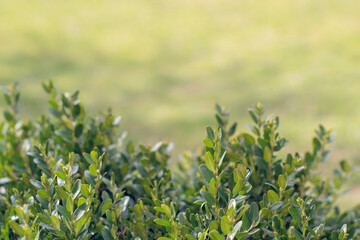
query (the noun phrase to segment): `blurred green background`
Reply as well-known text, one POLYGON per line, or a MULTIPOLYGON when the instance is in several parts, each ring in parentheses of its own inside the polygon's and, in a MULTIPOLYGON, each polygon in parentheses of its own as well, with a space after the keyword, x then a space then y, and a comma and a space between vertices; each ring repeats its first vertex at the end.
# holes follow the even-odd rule
MULTIPOLYGON (((123 116, 122 127, 129 132, 130 138, 151 145, 162 139, 168 139, 175 143, 175 158, 186 149, 201 146, 206 126, 215 124, 213 108, 216 102, 230 109, 233 121, 238 121, 239 130, 248 131, 246 125, 250 121, 246 108, 261 100, 269 112, 279 115, 281 120, 280 132, 290 140, 287 151, 292 152, 310 149, 314 129, 321 123, 337 132, 337 139, 331 146, 333 153, 331 160, 318 171, 328 176, 343 157, 359 164, 360 109, 357 105, 360 100, 360 20, 359 13, 360 1, 319 0, 285 1, 214 1, 208 0, 186 1, 61 1, 0 1, 0 85, 7 85, 19 80, 22 94, 22 115, 33 119, 46 111, 46 96, 40 83, 52 79, 60 91, 81 90, 81 97, 87 109, 96 114, 111 107, 114 113, 123 116)), ((347 206, 357 203, 352 200, 360 196, 360 192, 355 189, 345 200, 347 206)))

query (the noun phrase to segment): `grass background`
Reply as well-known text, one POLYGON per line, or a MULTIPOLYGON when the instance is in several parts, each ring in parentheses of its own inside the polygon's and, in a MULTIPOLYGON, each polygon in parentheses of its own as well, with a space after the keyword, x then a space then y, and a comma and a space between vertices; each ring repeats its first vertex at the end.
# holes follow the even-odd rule
MULTIPOLYGON (((285 150, 302 152, 310 148, 314 129, 321 123, 337 132, 337 139, 331 146, 333 153, 331 160, 318 171, 327 176, 343 157, 359 164, 360 120, 360 67, 360 22, 358 11, 360 3, 354 0, 342 1, 331 0, 273 1, 212 1, 207 0, 187 1, 69 1, 10 1, 0 0, 0 85, 7 85, 19 80, 22 93, 22 115, 33 118, 46 111, 46 96, 39 83, 52 79, 60 91, 81 90, 81 99, 93 115, 111 106, 114 113, 123 116, 122 128, 127 130, 131 138, 151 145, 164 138, 175 142, 175 158, 186 149, 201 146, 206 126, 215 124, 213 108, 216 102, 230 109, 233 121, 238 121, 239 130, 247 131, 246 124, 250 121, 246 109, 260 100, 270 112, 279 115, 281 120, 280 132, 291 141, 285 150)), ((360 193, 356 188, 341 202, 346 207, 356 204, 360 193)))

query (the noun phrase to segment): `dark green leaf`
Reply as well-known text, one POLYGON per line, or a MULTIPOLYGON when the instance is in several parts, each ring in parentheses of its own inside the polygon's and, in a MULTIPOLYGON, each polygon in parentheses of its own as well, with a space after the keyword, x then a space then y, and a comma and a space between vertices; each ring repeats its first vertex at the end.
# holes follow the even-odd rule
POLYGON ((211 206, 213 206, 215 203, 215 199, 209 192, 201 190, 200 193, 207 203, 211 206))
POLYGON ((300 214, 294 207, 290 206, 289 208, 289 212, 293 218, 296 222, 300 223, 302 222, 301 220, 301 216, 300 214))
POLYGON ((214 173, 209 170, 205 164, 204 164, 200 166, 200 171, 205 181, 208 183, 210 182, 213 177, 214 179, 214 173))

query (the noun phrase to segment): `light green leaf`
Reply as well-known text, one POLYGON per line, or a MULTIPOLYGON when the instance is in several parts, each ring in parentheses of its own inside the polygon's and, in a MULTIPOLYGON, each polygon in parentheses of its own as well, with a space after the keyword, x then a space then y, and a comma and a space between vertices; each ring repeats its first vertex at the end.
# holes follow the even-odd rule
POLYGON ((286 176, 282 174, 280 174, 278 178, 278 184, 280 188, 284 190, 286 187, 287 183, 286 176))
POLYGON ((64 199, 65 199, 66 201, 69 196, 67 192, 62 188, 59 186, 55 186, 55 189, 59 196, 64 199))
POLYGON ((89 189, 89 185, 87 184, 81 184, 81 192, 83 196, 87 198, 88 196, 89 198, 89 192, 90 194, 89 189))
POLYGON ((244 133, 241 135, 243 137, 246 144, 250 146, 254 145, 255 143, 255 141, 254 136, 253 138, 250 134, 244 133))
POLYGON ((54 215, 53 214, 50 218, 51 220, 52 226, 59 231, 60 231, 60 222, 58 218, 54 215))
POLYGON ((63 180, 66 180, 66 174, 62 172, 56 171, 54 171, 54 174, 59 178, 63 180))
POLYGON ((267 146, 264 148, 264 152, 263 157, 265 161, 269 163, 270 162, 272 157, 272 153, 271 149, 267 146))
POLYGON ((41 198, 45 199, 49 199, 50 196, 48 192, 44 190, 38 190, 37 193, 41 198))
POLYGON ((169 220, 165 219, 156 219, 153 221, 159 225, 167 227, 171 227, 171 224, 169 220))
POLYGON ((89 166, 89 171, 91 174, 92 175, 96 177, 98 175, 97 170, 97 166, 94 164, 93 164, 89 166))
POLYGON ((102 213, 103 215, 106 211, 107 210, 109 209, 112 204, 112 200, 110 199, 108 199, 102 206, 102 213))
POLYGON ((213 172, 215 172, 215 164, 212 154, 208 151, 207 153, 206 151, 205 158, 205 163, 209 170, 213 172))
POLYGON ((214 240, 225 240, 225 237, 221 235, 218 231, 214 230, 212 230, 209 234, 211 239, 214 240))
POLYGON ((9 222, 10 227, 14 230, 14 231, 17 235, 24 236, 25 234, 25 230, 17 223, 11 220, 9 222))
POLYGON ((209 188, 208 189, 209 193, 213 195, 214 197, 216 194, 216 189, 215 180, 216 179, 212 178, 209 184, 209 188))
POLYGON ((267 193, 269 201, 272 203, 274 203, 279 201, 279 195, 275 192, 273 190, 269 190, 267 193))
POLYGON ((206 147, 210 148, 214 148, 214 144, 213 140, 209 138, 205 138, 203 141, 206 147))
POLYGON ((221 231, 226 234, 229 234, 230 233, 232 229, 232 225, 228 216, 226 216, 226 215, 222 217, 221 220, 221 231))

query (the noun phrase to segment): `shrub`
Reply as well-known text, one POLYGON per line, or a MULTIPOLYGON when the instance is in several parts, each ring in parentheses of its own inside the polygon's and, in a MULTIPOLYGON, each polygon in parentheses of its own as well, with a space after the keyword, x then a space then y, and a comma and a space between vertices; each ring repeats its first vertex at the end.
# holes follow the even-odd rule
POLYGON ((279 118, 270 116, 264 119, 264 108, 260 103, 248 111, 254 124, 249 125, 251 133, 236 133, 237 123, 229 124, 229 111, 216 105, 216 119, 219 126, 215 128, 206 127, 207 137, 203 140, 204 146, 200 154, 187 152, 178 164, 178 170, 170 171, 168 164, 172 143, 160 142, 151 147, 135 144, 124 140, 126 134, 117 132, 121 117, 114 117, 110 111, 99 117, 88 116, 78 97, 79 92, 59 94, 51 82, 42 84, 46 92, 50 94, 49 107, 50 115, 42 116, 35 122, 17 118, 19 95, 16 85, 3 88, 7 106, 4 112, 4 120, 1 124, 0 160, 0 226, 2 239, 185 239, 210 239, 214 240, 237 239, 359 239, 358 209, 342 212, 333 204, 341 193, 340 188, 352 169, 346 161, 341 162, 332 179, 326 180, 313 172, 320 161, 324 161, 330 156, 326 146, 335 136, 321 125, 312 141, 312 150, 303 154, 279 154, 288 141, 278 134, 279 118))

